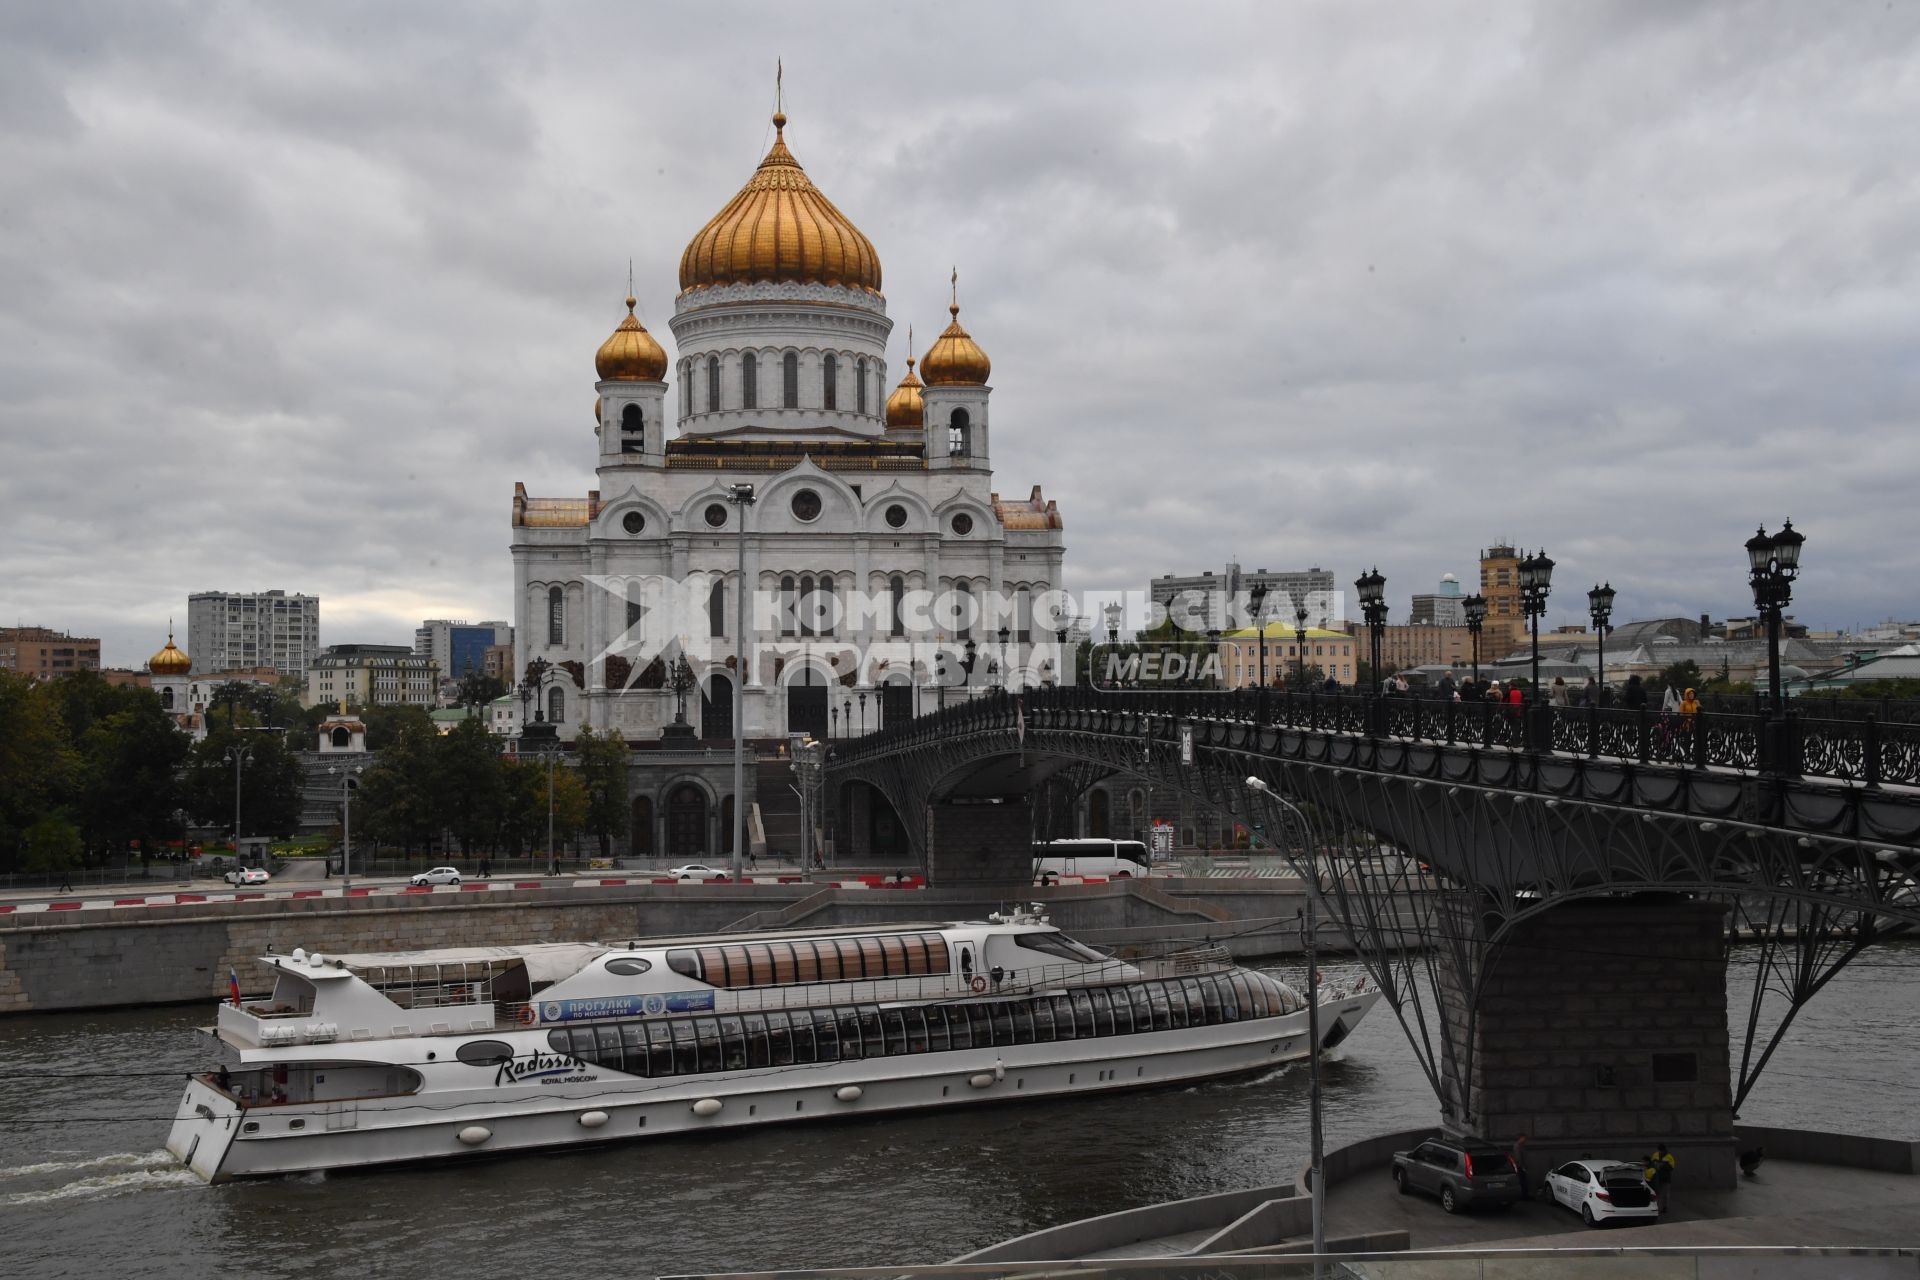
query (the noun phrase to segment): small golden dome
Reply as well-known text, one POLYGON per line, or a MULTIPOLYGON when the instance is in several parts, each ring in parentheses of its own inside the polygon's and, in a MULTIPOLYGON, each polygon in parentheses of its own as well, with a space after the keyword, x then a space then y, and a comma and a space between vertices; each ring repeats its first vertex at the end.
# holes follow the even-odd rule
POLYGON ((927 386, 953 385, 984 386, 992 368, 989 358, 957 320, 959 309, 957 301, 949 307, 952 320, 921 361, 921 369, 927 386))
POLYGON ((923 383, 914 371, 915 359, 910 353, 906 360, 907 372, 887 400, 885 407, 885 423, 888 430, 918 430, 924 426, 923 383))
POLYGON ((880 292, 882 267, 872 244, 812 183, 784 143, 785 113, 775 112, 776 140, 746 186, 687 244, 678 273, 682 291, 738 283, 767 282, 817 283, 880 292))
POLYGON ((172 631, 170 625, 167 644, 149 659, 147 666, 150 674, 158 676, 183 676, 190 673, 192 664, 188 655, 175 646, 172 631))
POLYGON ((596 369, 601 380, 642 381, 662 381, 668 366, 667 357, 662 347, 640 323, 634 313, 636 299, 630 294, 626 299, 628 314, 599 349, 596 356, 596 369))

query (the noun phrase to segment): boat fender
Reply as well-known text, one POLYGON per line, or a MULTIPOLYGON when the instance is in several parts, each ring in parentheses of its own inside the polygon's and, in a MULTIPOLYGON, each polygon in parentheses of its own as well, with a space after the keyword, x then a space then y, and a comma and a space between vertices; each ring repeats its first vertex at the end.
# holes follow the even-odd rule
POLYGON ((536 1024, 538 1017, 537 1011, 531 1003, 522 1007, 519 1014, 519 1021, 524 1025, 531 1026, 536 1024))
POLYGON ((987 989, 988 983, 986 978, 976 974, 970 981, 970 986, 973 991, 977 993, 983 992, 987 989))
POLYGON ((601 1127, 607 1123, 609 1118, 608 1113, 603 1110, 590 1110, 579 1115, 578 1122, 584 1128, 593 1129, 601 1127))
POLYGON ((845 1102, 853 1102, 858 1100, 864 1092, 860 1086, 851 1084, 840 1087, 835 1095, 838 1100, 845 1102))
POLYGON ((461 1143, 470 1146, 478 1146, 491 1138, 492 1132, 489 1128, 479 1125, 470 1125, 459 1130, 456 1136, 461 1143))
POLYGON ((1003 1062, 996 1060, 993 1070, 994 1078, 996 1082, 1003 1082, 1006 1074, 1003 1062))
POLYGON ((973 1074, 969 1080, 969 1084, 976 1089, 988 1088, 995 1083, 995 1077, 993 1073, 984 1071, 973 1074))
POLYGON ((695 1115, 703 1117, 711 1117, 722 1111, 723 1103, 720 1099, 708 1097, 699 1100, 692 1104, 692 1110, 695 1115))

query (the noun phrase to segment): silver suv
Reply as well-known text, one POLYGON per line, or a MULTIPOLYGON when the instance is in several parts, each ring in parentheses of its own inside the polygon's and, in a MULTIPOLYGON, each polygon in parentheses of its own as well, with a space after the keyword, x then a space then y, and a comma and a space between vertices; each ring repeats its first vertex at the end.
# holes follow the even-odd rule
POLYGON ((1418 1191, 1436 1195, 1446 1213, 1455 1213, 1478 1204, 1490 1204, 1504 1208, 1522 1199, 1519 1174, 1507 1152, 1484 1140, 1433 1138, 1408 1151, 1394 1153, 1392 1176, 1401 1195, 1418 1191))

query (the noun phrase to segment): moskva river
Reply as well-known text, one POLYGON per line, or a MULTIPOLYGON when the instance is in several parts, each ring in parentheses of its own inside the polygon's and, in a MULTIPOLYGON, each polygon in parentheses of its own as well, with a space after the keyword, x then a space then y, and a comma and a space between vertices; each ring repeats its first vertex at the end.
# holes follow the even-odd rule
MULTIPOLYGON (((1307 1068, 1295 1064, 1259 1079, 1152 1093, 801 1126, 403 1171, 303 1177, 209 1188, 174 1166, 161 1147, 186 1072, 214 1063, 217 1048, 193 1028, 211 1019, 205 1008, 33 1016, 0 1021, 0 1271, 18 1277, 644 1276, 706 1270, 932 1262, 1044 1225, 1157 1200, 1291 1179, 1306 1157, 1307 1068)), ((1742 1115, 1749 1121, 1920 1139, 1914 1068, 1920 1052, 1920 944, 1872 949, 1803 1012, 1742 1115)), ((1382 1005, 1326 1066, 1326 1126, 1329 1143, 1427 1122, 1436 1114, 1432 1095, 1389 1009, 1382 1005)), ((1754 971, 1752 953, 1735 950, 1731 985, 1738 1030, 1754 971)))

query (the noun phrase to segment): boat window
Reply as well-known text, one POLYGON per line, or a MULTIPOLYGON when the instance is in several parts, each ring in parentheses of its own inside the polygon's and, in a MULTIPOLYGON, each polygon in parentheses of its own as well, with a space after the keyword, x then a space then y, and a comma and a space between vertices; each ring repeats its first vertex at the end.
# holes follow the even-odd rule
POLYGON ((673 1042, 670 1027, 666 1022, 655 1021, 645 1024, 649 1042, 651 1069, 649 1074, 655 1077, 666 1077, 674 1074, 673 1042))
POLYGON ((787 1014, 782 1011, 773 1011, 765 1015, 768 1026, 767 1035, 769 1064, 775 1067, 791 1066, 794 1061, 794 1048, 787 1014))
POLYGON ((1039 997, 1029 1002, 1035 1027, 1036 1042, 1052 1042, 1055 1038, 1055 1032, 1051 1000, 1046 997, 1039 997))
POLYGON ((1105 963, 1105 957, 1059 933, 1046 932, 1042 933, 1024 933, 1015 935, 1014 940, 1017 946, 1042 953, 1059 959, 1081 963, 1105 963))
POLYGON ((858 944, 852 939, 841 938, 833 940, 839 957, 840 970, 838 975, 841 980, 855 980, 865 975, 858 944))
POLYGON ((1011 1011, 1007 1003, 998 1003, 990 1006, 995 1045, 1005 1046, 1015 1043, 1011 1011))
POLYGON ((928 951, 928 972, 936 974, 951 972, 952 960, 950 950, 943 935, 936 933, 922 935, 928 951))
POLYGON ((1155 1032, 1172 1029, 1172 1015, 1166 991, 1162 983, 1156 982, 1146 984, 1151 1012, 1151 1026, 1155 1032))
POLYGON ((970 1019, 964 1006, 948 1006, 946 1010, 952 1050, 968 1050, 974 1046, 970 1019))
POLYGON ((863 1051, 866 1057, 879 1057, 889 1052, 883 1033, 878 1008, 871 1006, 861 1006, 860 1011, 860 1023, 863 1045, 863 1051))
POLYGON ((691 950, 676 950, 669 952, 667 959, 669 967, 675 972, 683 976, 704 981, 697 953, 691 950))
POLYGON ((1071 1003, 1066 995, 1044 997, 1051 1005, 1055 1031, 1055 1039, 1063 1041, 1077 1038, 1077 1031, 1071 1003))
POLYGON ((816 1059, 816 1052, 813 1020, 806 1011, 797 1011, 791 1015, 794 1056, 795 1063, 813 1063, 816 1059))
POLYGON ((600 1064, 616 1070, 624 1069, 623 1046, 619 1028, 612 1024, 604 1024, 595 1028, 598 1053, 597 1060, 600 1064))
POLYGON ((991 1047, 995 1042, 993 1025, 989 1006, 977 1004, 967 1007, 973 1026, 973 1039, 975 1048, 991 1047))
POLYGON ((723 1070, 737 1070, 747 1066, 747 1055, 742 1036, 742 1023, 739 1017, 719 1017, 718 1025, 721 1042, 721 1061, 723 1070))
POLYGON ((1035 1033, 1031 1005, 1026 1001, 1016 1001, 1010 1005, 1014 1032, 1014 1043, 1023 1045, 1035 1043, 1035 1033))
POLYGON ((1124 988, 1111 988, 1109 992, 1111 1003, 1115 1034, 1124 1035, 1131 1034, 1133 1030, 1132 1006, 1128 991, 1124 988))
POLYGON ((883 969, 886 974, 893 977, 904 976, 910 972, 904 941, 899 937, 885 937, 878 940, 882 956, 883 969))
POLYGON ((715 948, 725 969, 724 985, 731 987, 741 987, 752 984, 748 962, 746 948, 741 945, 728 945, 715 948))
POLYGON ((675 1073, 685 1075, 696 1074, 700 1069, 693 1021, 689 1019, 676 1019, 672 1022, 675 1057, 675 1073))
POLYGON ((1074 1010, 1078 1037, 1083 1038, 1091 1038, 1096 1034, 1096 1030, 1090 997, 1086 990, 1078 990, 1070 993, 1069 1000, 1074 1010))
POLYGON ((495 1040, 478 1040, 462 1044, 456 1051, 456 1058, 462 1063, 482 1067, 496 1066, 514 1058, 514 1048, 506 1042, 495 1040))
POLYGON ((862 1042, 857 1011, 846 1006, 836 1009, 842 1060, 861 1059, 865 1047, 862 1042))
POLYGON ((907 1053, 912 1054, 926 1053, 929 1047, 927 1021, 924 1011, 919 1008, 909 1008, 903 1011, 907 1040, 907 1053))
POLYGON ((1163 984, 1167 994, 1171 1012, 1171 1026, 1175 1029, 1183 1029, 1189 1026, 1189 1010, 1184 990, 1178 980, 1169 980, 1163 984))
POLYGON ((765 1018, 758 1014, 746 1014, 742 1019, 746 1042, 747 1066, 751 1068, 763 1068, 770 1065, 768 1035, 765 1018))
POLYGON ((703 1072, 715 1072, 723 1069, 723 1048, 717 1021, 712 1018, 695 1019, 699 1048, 699 1069, 703 1072))
POLYGON ((928 947, 926 935, 909 935, 901 939, 906 964, 905 973, 912 975, 924 974, 929 970, 927 957, 928 947))
POLYGON ((770 985, 775 981, 772 957, 769 947, 765 943, 748 944, 745 949, 749 964, 750 984, 756 986, 770 985))
POLYGON ((1270 1009, 1268 1000, 1269 990, 1264 975, 1255 973, 1248 975, 1255 1017, 1267 1017, 1277 1013, 1278 1009, 1270 1009))
POLYGON ((793 984, 797 979, 797 970, 795 948, 792 943, 781 942, 768 945, 774 964, 774 982, 781 984, 793 984))
POLYGON ((559 1028, 549 1032, 548 1041, 551 1050, 556 1053, 568 1055, 572 1055, 572 1048, 567 1028, 559 1028))
POLYGON ((647 973, 652 965, 646 960, 638 957, 622 956, 607 960, 603 966, 608 973, 623 976, 636 976, 647 973))
POLYGON ((1226 984, 1238 1009, 1240 1018, 1253 1017, 1250 987, 1243 972, 1236 970, 1226 976, 1226 984))
POLYGON ((1152 1031, 1152 1014, 1148 991, 1145 984, 1136 983, 1127 988, 1127 996, 1133 1011, 1133 1024, 1136 1034, 1152 1031))
POLYGON ((802 983, 813 983, 821 980, 820 965, 814 942, 808 941, 800 941, 793 944, 796 964, 796 981, 802 983))
POLYGON ((835 1061, 839 1057, 836 1018, 833 1010, 817 1009, 812 1012, 813 1031, 816 1040, 817 1060, 823 1063, 835 1061))
POLYGON ((884 955, 878 939, 867 937, 858 940, 859 949, 864 967, 864 977, 875 978, 886 976, 887 972, 884 955))
POLYGON ((623 1047, 623 1070, 634 1075, 645 1076, 649 1074, 648 1053, 644 1023, 630 1021, 620 1025, 620 1030, 623 1047))
POLYGON ((906 1052, 906 1035, 905 1022, 900 1010, 895 1009, 882 1010, 881 1020, 885 1033, 887 1054, 896 1056, 906 1052))
POLYGON ((1203 985, 1198 978, 1191 977, 1180 980, 1187 997, 1192 1025, 1197 1026, 1210 1025, 1217 1020, 1217 1007, 1213 1012, 1215 1016, 1210 1018, 1205 1002, 1203 985))
POLYGON ((1094 1033, 1098 1036, 1110 1036, 1115 1033, 1112 1010, 1108 992, 1100 987, 1088 990, 1087 994, 1092 1006, 1094 1026, 1094 1033))
POLYGON ((929 1052, 946 1052, 950 1046, 947 1011, 944 1007, 933 1006, 926 1009, 928 1032, 929 1052))

